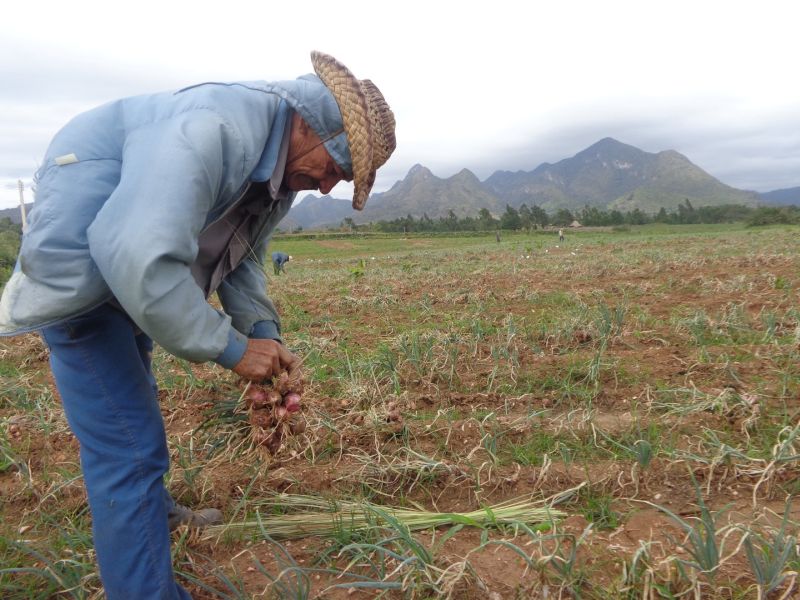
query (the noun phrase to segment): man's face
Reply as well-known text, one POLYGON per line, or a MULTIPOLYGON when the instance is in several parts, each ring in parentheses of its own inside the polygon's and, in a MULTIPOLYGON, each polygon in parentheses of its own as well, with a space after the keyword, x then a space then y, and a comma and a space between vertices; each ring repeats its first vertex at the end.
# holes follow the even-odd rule
POLYGON ((318 135, 302 119, 299 115, 294 113, 287 160, 284 176, 284 183, 291 191, 318 190, 323 194, 328 194, 337 183, 343 180, 349 180, 344 172, 328 153, 318 135))

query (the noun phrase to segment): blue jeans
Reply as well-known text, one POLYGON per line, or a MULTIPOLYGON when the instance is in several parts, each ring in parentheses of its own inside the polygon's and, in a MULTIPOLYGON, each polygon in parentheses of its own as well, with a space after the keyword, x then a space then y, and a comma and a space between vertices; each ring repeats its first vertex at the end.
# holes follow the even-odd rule
POLYGON ((175 580, 171 562, 168 514, 174 503, 164 487, 163 478, 169 468, 169 457, 163 420, 158 403, 156 382, 151 370, 152 340, 138 329, 125 313, 108 303, 86 314, 41 330, 50 350, 51 367, 70 427, 80 442, 80 458, 91 511, 94 543, 102 581, 108 599, 187 599, 191 597, 175 580))

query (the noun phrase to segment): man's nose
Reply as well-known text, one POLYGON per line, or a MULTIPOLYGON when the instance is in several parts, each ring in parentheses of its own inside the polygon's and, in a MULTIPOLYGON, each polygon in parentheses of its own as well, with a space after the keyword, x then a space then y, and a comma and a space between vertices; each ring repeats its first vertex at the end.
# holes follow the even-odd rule
POLYGON ((319 191, 324 194, 328 194, 338 182, 340 179, 331 177, 332 178, 327 178, 321 181, 320 180, 319 191))

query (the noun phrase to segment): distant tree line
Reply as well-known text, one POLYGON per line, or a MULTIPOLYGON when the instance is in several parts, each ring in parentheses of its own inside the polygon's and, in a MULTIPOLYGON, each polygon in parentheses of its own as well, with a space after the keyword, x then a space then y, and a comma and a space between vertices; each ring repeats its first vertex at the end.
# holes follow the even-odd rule
POLYGON ((669 211, 662 207, 656 214, 649 214, 637 208, 630 211, 609 210, 587 206, 575 212, 561 208, 551 215, 536 205, 529 207, 524 203, 518 209, 507 205, 504 213, 497 219, 484 207, 476 216, 458 217, 452 209, 446 216, 433 219, 426 214, 418 219, 411 215, 391 220, 384 220, 368 225, 356 225, 351 218, 345 219, 342 225, 347 228, 385 232, 437 232, 460 231, 527 230, 542 228, 549 226, 564 227, 577 221, 583 226, 606 226, 639 225, 653 223, 676 224, 707 224, 741 222, 756 225, 800 223, 800 207, 760 207, 756 208, 739 205, 706 206, 695 208, 687 198, 676 209, 669 211))

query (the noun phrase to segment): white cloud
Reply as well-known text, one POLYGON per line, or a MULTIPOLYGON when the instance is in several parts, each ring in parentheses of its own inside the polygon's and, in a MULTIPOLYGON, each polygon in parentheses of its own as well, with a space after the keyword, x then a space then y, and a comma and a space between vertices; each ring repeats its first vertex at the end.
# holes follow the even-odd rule
MULTIPOLYGON (((4 8, 5 33, 0 38, 0 183, 30 178, 52 135, 74 114, 116 97, 178 87, 205 80, 286 79, 310 71, 308 51, 315 48, 335 55, 359 76, 374 79, 392 105, 397 119, 398 150, 377 178, 376 191, 386 190, 416 162, 429 167, 437 176, 448 177, 466 167, 483 179, 497 169, 532 169, 544 161, 553 162, 572 155, 606 135, 649 151, 675 149, 729 185, 764 190, 800 185, 800 145, 795 141, 800 119, 800 79, 795 76, 796 37, 793 4, 779 1, 753 2, 676 0, 659 4, 629 0, 566 0, 548 3, 407 0, 399 2, 338 1, 308 0, 302 3, 253 3, 233 0, 206 10, 198 3, 142 0, 125 6, 104 2, 14 3, 4 8)), ((17 203, 1 185, 0 207, 17 203)), ((333 194, 345 197, 349 188, 342 183, 333 194)))

